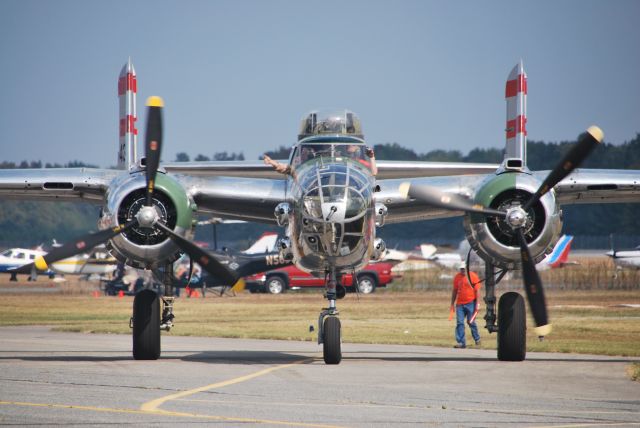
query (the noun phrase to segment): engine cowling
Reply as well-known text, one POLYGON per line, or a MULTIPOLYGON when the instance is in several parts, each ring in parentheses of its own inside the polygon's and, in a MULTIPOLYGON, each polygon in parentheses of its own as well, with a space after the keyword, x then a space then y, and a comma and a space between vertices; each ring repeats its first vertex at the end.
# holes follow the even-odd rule
MULTIPOLYGON (((504 219, 476 214, 467 214, 464 219, 464 226, 467 240, 481 258, 501 268, 512 269, 521 267, 520 250, 515 232, 504 219)), ((523 229, 530 251, 535 263, 541 261, 553 248, 560 236, 562 228, 562 213, 557 203, 554 191, 550 191, 528 210, 523 229)), ((541 184, 533 177, 527 173, 505 172, 488 178, 479 188, 474 197, 475 202, 484 206, 503 211, 524 204, 541 184)))
MULTIPOLYGON (((121 261, 138 268, 153 268, 173 262, 181 255, 181 251, 166 234, 158 230, 136 226, 109 240, 108 247, 114 256, 121 261)), ((161 219, 168 227, 187 239, 191 239, 193 235, 194 216, 196 205, 183 188, 177 181, 159 172, 156 177, 153 204, 161 219)), ((101 228, 111 227, 131 221, 144 204, 146 195, 146 179, 143 173, 135 173, 122 178, 112 186, 106 195, 106 205, 103 209, 99 224, 101 228)))

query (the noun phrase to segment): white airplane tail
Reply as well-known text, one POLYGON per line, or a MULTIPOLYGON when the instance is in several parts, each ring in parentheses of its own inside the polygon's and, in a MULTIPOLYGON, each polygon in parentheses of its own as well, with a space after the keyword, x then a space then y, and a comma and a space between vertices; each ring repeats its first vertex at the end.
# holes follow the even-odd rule
POLYGON ((137 116, 136 109, 137 80, 135 71, 130 59, 122 68, 119 76, 118 83, 119 109, 119 146, 117 168, 129 170, 136 166, 137 160, 137 137, 138 131, 136 127, 137 116))
POLYGON ((505 157, 503 163, 503 168, 511 170, 523 170, 526 166, 526 143, 527 133, 526 126, 527 120, 526 109, 527 87, 527 77, 523 67, 522 60, 511 70, 506 85, 505 91, 506 105, 506 144, 505 157))
POLYGON ((436 253, 437 249, 434 245, 430 244, 421 244, 420 246, 421 254, 424 259, 428 259, 436 253))
POLYGON ((265 232, 254 244, 250 246, 247 250, 243 251, 244 254, 256 254, 269 253, 275 251, 275 247, 278 235, 273 232, 265 232))
POLYGON ((550 268, 559 268, 571 264, 579 264, 576 262, 568 262, 568 256, 571 250, 571 245, 574 237, 570 235, 561 235, 563 236, 559 239, 551 253, 544 258, 537 266, 539 270, 544 270, 550 268))

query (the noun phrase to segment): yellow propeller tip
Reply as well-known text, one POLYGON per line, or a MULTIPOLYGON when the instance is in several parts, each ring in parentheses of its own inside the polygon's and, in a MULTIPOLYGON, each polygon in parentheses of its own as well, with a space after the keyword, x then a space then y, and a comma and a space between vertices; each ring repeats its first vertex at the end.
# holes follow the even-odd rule
POLYGON ((594 125, 595 126, 590 126, 586 131, 590 134, 600 143, 602 142, 604 138, 604 134, 602 130, 598 127, 594 125))
POLYGON ((164 107, 164 103, 162 98, 158 96, 152 96, 147 99, 147 101, 146 105, 150 107, 164 107))
POLYGON ((410 183, 408 182, 404 182, 400 184, 399 188, 399 192, 402 197, 406 199, 408 198, 408 191, 409 193, 410 183))
POLYGON ((551 333, 552 329, 552 325, 550 324, 549 324, 533 328, 535 333, 538 337, 542 337, 546 336, 551 333))
POLYGON ((39 270, 42 271, 46 271, 48 268, 48 266, 46 262, 43 257, 44 256, 37 256, 34 262, 35 267, 39 270))

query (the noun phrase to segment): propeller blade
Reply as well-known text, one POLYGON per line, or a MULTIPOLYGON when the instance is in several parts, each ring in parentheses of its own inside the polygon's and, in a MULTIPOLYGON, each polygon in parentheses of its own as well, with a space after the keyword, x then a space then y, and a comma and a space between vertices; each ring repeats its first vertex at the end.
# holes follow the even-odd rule
POLYGON ((154 190, 157 170, 159 166, 161 152, 162 138, 162 109, 164 105, 162 98, 156 96, 148 97, 147 104, 148 108, 147 119, 147 125, 145 137, 146 180, 147 187, 146 198, 146 206, 152 206, 152 194, 154 190))
POLYGON ((442 192, 441 190, 430 186, 418 185, 407 182, 400 185, 400 193, 406 198, 414 198, 430 205, 449 210, 460 211, 483 214, 489 216, 505 217, 507 213, 485 207, 479 204, 475 204, 470 200, 459 194, 442 192))
POLYGON ((517 234, 520 246, 522 263, 522 272, 525 290, 536 326, 535 331, 539 337, 545 336, 551 332, 551 324, 549 323, 542 282, 539 276, 529 250, 522 228, 517 228, 517 234))
POLYGON ((34 266, 39 270, 46 271, 49 265, 63 259, 65 259, 87 251, 100 244, 105 242, 113 237, 137 224, 137 220, 133 220, 122 227, 122 225, 102 230, 98 232, 84 235, 74 240, 54 249, 45 255, 37 257, 33 263, 21 267, 15 270, 18 273, 26 273, 30 272, 34 266))
POLYGON ((526 211, 540 199, 545 194, 580 165, 598 144, 602 142, 604 135, 601 129, 596 126, 590 126, 585 133, 581 135, 578 141, 553 170, 549 174, 545 179, 537 191, 536 191, 522 208, 526 211))
POLYGON ((169 235, 174 242, 196 262, 205 270, 212 275, 220 279, 223 283, 230 284, 235 284, 239 278, 239 275, 218 261, 215 257, 188 240, 177 234, 163 223, 157 222, 155 226, 169 235))

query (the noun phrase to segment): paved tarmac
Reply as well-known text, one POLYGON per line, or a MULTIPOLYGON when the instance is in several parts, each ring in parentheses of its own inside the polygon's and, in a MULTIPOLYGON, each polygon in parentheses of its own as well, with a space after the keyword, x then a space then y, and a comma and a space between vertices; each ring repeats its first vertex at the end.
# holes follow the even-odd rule
POLYGON ((467 349, 463 350, 418 346, 343 344, 343 362, 336 367, 323 364, 320 346, 310 342, 299 342, 163 336, 163 357, 157 361, 133 361, 130 355, 131 337, 126 335, 58 333, 43 327, 0 327, 0 425, 42 426, 63 425, 111 425, 172 426, 180 425, 349 427, 474 426, 640 426, 640 383, 630 381, 625 372, 632 359, 569 354, 529 353, 527 361, 515 363, 497 362, 494 350, 467 349))

